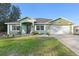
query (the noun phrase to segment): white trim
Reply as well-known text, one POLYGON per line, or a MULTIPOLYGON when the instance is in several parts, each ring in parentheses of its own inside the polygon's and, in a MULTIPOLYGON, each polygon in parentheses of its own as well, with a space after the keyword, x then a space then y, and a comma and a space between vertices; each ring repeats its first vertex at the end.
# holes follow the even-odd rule
POLYGON ((72 35, 74 32, 74 26, 72 24, 71 29, 72 35))
POLYGON ((10 25, 10 31, 12 31, 12 25, 10 25))
POLYGON ((36 28, 36 24, 35 27, 35 31, 37 31, 36 28))
POLYGON ((55 20, 59 18, 64 19, 67 21, 71 22, 73 25, 73 22, 69 19, 62 16, 59 17, 54 19, 55 20))
POLYGON ((12 25, 8 24, 7 25, 7 34, 10 34, 10 31, 12 31, 12 25))
POLYGON ((46 30, 46 25, 44 25, 44 30, 46 30))
POLYGON ((21 24, 17 22, 10 22, 8 23, 4 23, 7 24, 21 24))
POLYGON ((9 32, 10 30, 9 24, 7 26, 7 34, 11 33, 9 32))
POLYGON ((14 30, 13 30, 13 26, 21 26, 19 25, 12 25, 11 31, 12 30, 13 31, 18 31, 16 32, 20 31, 16 29, 14 30))
POLYGON ((28 19, 30 18, 25 18, 27 19, 20 20, 19 19, 20 23, 27 22, 34 23, 36 20, 32 18, 28 19))
POLYGON ((70 23, 74 24, 71 20, 64 17, 60 17, 56 18, 53 20, 51 20, 47 23, 54 21, 59 18, 64 19, 67 21, 72 22, 70 23))

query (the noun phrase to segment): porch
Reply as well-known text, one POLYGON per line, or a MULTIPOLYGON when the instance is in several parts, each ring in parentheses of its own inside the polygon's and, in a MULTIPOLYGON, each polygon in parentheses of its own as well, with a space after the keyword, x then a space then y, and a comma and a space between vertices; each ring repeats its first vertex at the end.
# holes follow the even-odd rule
POLYGON ((31 26, 34 25, 30 22, 25 22, 21 23, 20 29, 21 33, 22 34, 31 34, 32 32, 33 27, 31 26))

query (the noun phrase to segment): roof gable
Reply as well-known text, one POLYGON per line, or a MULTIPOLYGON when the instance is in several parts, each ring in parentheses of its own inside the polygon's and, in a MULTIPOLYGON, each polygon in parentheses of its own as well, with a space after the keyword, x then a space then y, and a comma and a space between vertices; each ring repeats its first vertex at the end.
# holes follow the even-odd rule
POLYGON ((62 18, 57 18, 59 19, 56 19, 50 22, 51 24, 58 25, 68 25, 73 24, 73 23, 66 19, 62 18))
POLYGON ((25 17, 19 20, 20 21, 27 20, 27 19, 31 20, 31 17, 25 17))
POLYGON ((22 19, 18 21, 23 22, 32 22, 36 21, 36 20, 30 17, 24 17, 26 18, 22 18, 22 19))

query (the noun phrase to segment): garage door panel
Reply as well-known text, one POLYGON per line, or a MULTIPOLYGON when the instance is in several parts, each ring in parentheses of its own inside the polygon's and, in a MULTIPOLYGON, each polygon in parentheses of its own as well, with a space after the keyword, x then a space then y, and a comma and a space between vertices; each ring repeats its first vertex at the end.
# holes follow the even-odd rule
POLYGON ((69 34, 70 30, 70 27, 68 26, 52 26, 54 25, 50 26, 50 34, 69 34))

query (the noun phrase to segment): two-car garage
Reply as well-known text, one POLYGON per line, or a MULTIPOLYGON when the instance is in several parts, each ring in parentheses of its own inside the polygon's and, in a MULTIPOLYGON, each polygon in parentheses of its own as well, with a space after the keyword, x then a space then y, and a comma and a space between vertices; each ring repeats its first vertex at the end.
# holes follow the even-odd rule
POLYGON ((59 26, 51 25, 50 28, 50 34, 69 34, 71 29, 70 30, 70 26, 59 26))
POLYGON ((72 31, 73 29, 72 25, 73 27, 73 23, 68 20, 64 18, 57 18, 59 19, 55 19, 55 20, 50 22, 50 34, 70 34, 74 31, 72 31))

